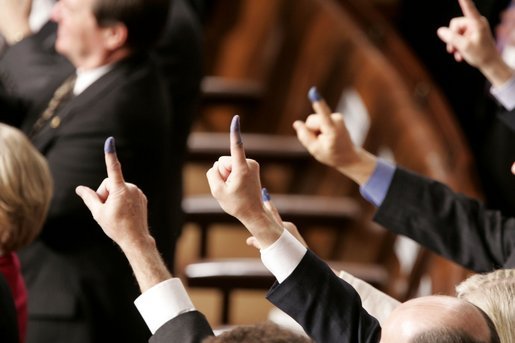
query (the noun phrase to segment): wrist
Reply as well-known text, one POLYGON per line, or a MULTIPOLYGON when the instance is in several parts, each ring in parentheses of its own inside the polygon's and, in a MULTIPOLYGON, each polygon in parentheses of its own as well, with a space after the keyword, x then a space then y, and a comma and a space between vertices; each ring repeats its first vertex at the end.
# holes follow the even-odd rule
POLYGON ((133 254, 139 254, 142 252, 148 251, 156 249, 156 243, 154 238, 150 234, 146 234, 138 237, 132 237, 118 243, 121 249, 126 255, 133 254))
POLYGON ((497 57, 490 62, 481 67, 480 70, 485 77, 489 80, 493 87, 497 88, 501 87, 513 77, 513 70, 503 61, 501 56, 497 57))
POLYGON ((258 241, 262 249, 263 249, 269 246, 279 239, 284 229, 281 224, 276 221, 273 217, 266 212, 262 211, 264 212, 247 219, 243 220, 242 219, 242 223, 248 230, 258 241))
POLYGON ((354 162, 343 165, 336 168, 339 172, 345 175, 350 178, 354 181, 359 185, 365 184, 373 173, 375 169, 377 162, 377 158, 365 150, 361 148, 357 148, 356 153, 356 159, 354 162))

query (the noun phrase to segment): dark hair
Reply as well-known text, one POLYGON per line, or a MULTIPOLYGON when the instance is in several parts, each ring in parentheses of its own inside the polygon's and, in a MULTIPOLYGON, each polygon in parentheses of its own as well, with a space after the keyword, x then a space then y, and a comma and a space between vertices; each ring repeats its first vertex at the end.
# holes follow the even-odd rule
POLYGON ((207 337, 201 343, 265 343, 312 343, 313 341, 309 338, 282 327, 272 322, 265 322, 259 324, 248 326, 238 326, 217 336, 207 337))
POLYGON ((123 23, 128 29, 127 46, 132 50, 136 52, 145 51, 152 47, 160 37, 165 26, 171 0, 94 0, 93 13, 99 26, 108 26, 118 22, 123 23))

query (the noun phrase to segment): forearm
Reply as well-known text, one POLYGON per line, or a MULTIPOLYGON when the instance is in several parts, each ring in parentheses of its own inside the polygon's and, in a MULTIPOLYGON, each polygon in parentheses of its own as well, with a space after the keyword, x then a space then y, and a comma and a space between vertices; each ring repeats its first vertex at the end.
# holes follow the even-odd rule
POLYGON ((155 241, 150 235, 144 238, 121 247, 129 262, 142 293, 161 282, 172 278, 171 274, 167 269, 156 247, 155 241))
POLYGON ((267 299, 289 315, 301 325, 308 334, 318 342, 360 342, 365 343, 378 342, 381 330, 378 321, 367 313, 362 307, 359 296, 351 286, 337 277, 326 264, 309 251, 303 258, 299 265, 287 279, 280 284, 276 283, 267 294, 267 299))

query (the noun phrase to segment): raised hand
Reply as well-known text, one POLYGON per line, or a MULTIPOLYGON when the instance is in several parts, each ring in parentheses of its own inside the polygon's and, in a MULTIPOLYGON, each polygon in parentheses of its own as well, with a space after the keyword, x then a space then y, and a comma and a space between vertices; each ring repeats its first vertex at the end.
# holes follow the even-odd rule
POLYGON ((116 154, 115 145, 115 141, 113 137, 109 137, 106 141, 104 146, 107 177, 101 184, 96 192, 89 188, 84 186, 78 186, 75 191, 82 199, 106 235, 118 244, 123 249, 150 239, 147 220, 147 201, 146 197, 138 187, 124 181, 121 166, 116 154))
POLYGON ((498 51, 487 20, 479 12, 471 0, 458 0, 464 16, 453 18, 450 22, 449 27, 441 27, 437 30, 437 34, 442 41, 446 44, 448 52, 454 55, 455 60, 459 62, 464 60, 471 65, 480 69, 495 87, 501 85, 511 77, 511 72, 509 68, 503 61, 498 51))
POLYGON ((159 283, 172 277, 165 265, 156 247, 154 239, 149 232, 147 220, 147 198, 138 187, 124 181, 121 166, 116 154, 114 137, 109 137, 106 141, 104 146, 107 177, 101 184, 96 192, 86 186, 78 186, 75 191, 82 199, 106 235, 119 245, 128 260, 141 291, 144 292, 159 283))
POLYGON ((266 210, 261 199, 261 186, 259 174, 259 166, 257 162, 246 158, 240 131, 240 116, 235 116, 232 121, 230 132, 230 146, 231 156, 222 156, 206 173, 211 192, 224 211, 240 220, 253 236, 259 241, 261 246, 265 247, 276 241, 284 230, 276 221, 271 213, 266 210))
POLYGON ((309 97, 312 102, 315 113, 310 115, 305 122, 299 121, 294 122, 293 126, 296 131, 298 139, 306 148, 318 161, 335 168, 344 174, 352 178, 360 184, 366 182, 373 171, 375 167, 375 158, 353 144, 348 131, 345 125, 344 119, 342 114, 336 113, 331 114, 330 110, 323 98, 321 97, 316 88, 312 88, 309 92, 309 97))
POLYGON ((9 44, 13 44, 32 33, 29 26, 29 17, 32 5, 32 0, 2 0, 0 3, 0 31, 4 36, 9 44))

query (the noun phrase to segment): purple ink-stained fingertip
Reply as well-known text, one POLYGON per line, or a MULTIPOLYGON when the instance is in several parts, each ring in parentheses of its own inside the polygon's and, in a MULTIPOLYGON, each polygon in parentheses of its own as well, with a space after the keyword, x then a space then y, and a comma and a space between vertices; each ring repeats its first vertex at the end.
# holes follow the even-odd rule
POLYGON ((236 115, 232 118, 230 130, 232 134, 233 133, 237 135, 237 144, 241 145, 242 143, 241 131, 240 124, 240 119, 239 115, 236 115))
POLYGON ((230 128, 231 132, 239 132, 240 130, 240 119, 239 115, 234 115, 231 122, 231 126, 230 128))
POLYGON ((314 86, 312 87, 311 87, 308 93, 308 98, 309 98, 311 102, 315 102, 319 101, 323 99, 321 95, 319 94, 318 89, 314 86))
POLYGON ((115 141, 114 137, 111 136, 106 139, 104 146, 104 152, 107 153, 114 153, 116 152, 115 145, 115 141))
POLYGON ((267 202, 271 200, 270 194, 269 193, 267 189, 266 188, 262 188, 261 192, 262 194, 262 200, 265 202, 267 202))

